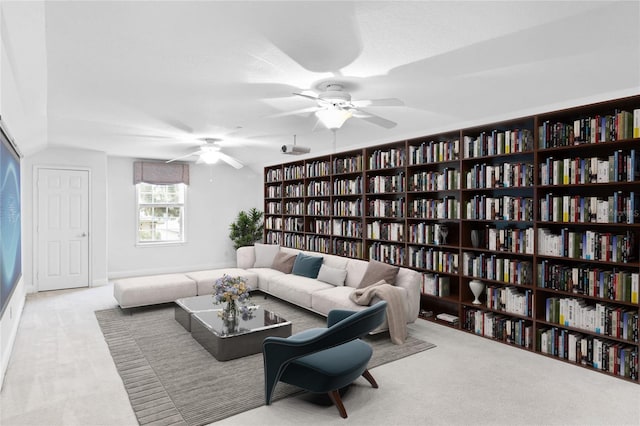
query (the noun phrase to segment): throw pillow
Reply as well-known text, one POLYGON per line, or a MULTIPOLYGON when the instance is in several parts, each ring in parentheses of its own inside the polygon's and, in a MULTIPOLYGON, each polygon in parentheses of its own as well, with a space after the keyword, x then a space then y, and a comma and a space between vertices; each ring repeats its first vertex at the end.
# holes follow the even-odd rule
POLYGON ((368 265, 363 277, 357 288, 363 288, 376 283, 382 280, 386 281, 388 284, 395 285, 396 277, 400 267, 390 265, 382 262, 371 260, 368 265))
POLYGON ((272 265, 274 260, 280 249, 279 245, 270 244, 266 244, 256 243, 254 246, 255 257, 255 261, 253 267, 258 268, 270 268, 272 265))
POLYGON ((296 259, 296 254, 287 253, 282 251, 279 251, 275 258, 271 267, 276 270, 277 270, 286 274, 290 274, 292 271, 294 263, 296 259))
POLYGON ((319 271, 317 278, 319 280, 331 284, 335 286, 343 286, 348 272, 344 269, 335 268, 322 264, 319 271))
POLYGON ((302 253, 298 253, 293 266, 292 274, 306 277, 311 278, 317 278, 320 268, 322 264, 323 258, 318 256, 309 256, 302 253))

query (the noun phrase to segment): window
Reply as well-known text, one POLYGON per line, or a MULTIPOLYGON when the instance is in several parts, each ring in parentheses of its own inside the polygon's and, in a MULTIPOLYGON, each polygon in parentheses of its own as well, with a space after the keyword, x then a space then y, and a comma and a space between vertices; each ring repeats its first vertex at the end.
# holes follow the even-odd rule
POLYGON ((180 243, 185 241, 184 233, 185 200, 186 186, 182 184, 159 185, 143 183, 136 184, 138 215, 137 242, 142 244, 151 243, 180 243))

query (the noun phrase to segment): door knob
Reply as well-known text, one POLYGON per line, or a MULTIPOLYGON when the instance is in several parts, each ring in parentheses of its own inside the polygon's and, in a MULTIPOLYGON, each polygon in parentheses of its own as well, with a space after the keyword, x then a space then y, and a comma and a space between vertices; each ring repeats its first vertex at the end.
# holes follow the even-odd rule
POLYGON ((81 237, 86 237, 87 236, 86 232, 83 232, 81 235, 81 237))

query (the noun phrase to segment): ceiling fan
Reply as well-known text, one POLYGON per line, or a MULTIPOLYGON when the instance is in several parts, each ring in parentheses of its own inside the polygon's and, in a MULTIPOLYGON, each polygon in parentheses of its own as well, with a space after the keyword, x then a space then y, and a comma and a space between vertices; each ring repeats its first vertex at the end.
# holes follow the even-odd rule
POLYGON ((359 118, 385 128, 391 128, 395 127, 397 123, 361 109, 364 108, 382 106, 403 106, 404 104, 401 100, 394 98, 363 100, 352 100, 350 93, 344 90, 344 86, 342 83, 328 82, 318 86, 321 90, 319 94, 315 96, 303 93, 293 93, 295 95, 311 99, 317 102, 317 107, 303 110, 305 112, 314 112, 320 121, 328 128, 332 130, 336 130, 342 126, 346 120, 352 117, 359 118))
POLYGON ((203 162, 209 164, 214 164, 221 160, 226 163, 237 169, 241 169, 244 165, 234 158, 222 152, 218 143, 221 139, 209 138, 203 138, 204 144, 198 149, 188 154, 165 161, 168 163, 197 155, 199 155, 198 163, 203 162))

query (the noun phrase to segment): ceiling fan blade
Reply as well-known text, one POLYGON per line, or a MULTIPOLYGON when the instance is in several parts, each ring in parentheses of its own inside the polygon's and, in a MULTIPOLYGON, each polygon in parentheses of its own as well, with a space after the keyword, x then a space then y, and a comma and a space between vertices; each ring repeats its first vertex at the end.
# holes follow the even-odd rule
POLYGON ((200 154, 203 151, 201 150, 197 150, 199 151, 192 152, 188 154, 171 159, 165 162, 168 163, 169 163, 186 158, 192 156, 200 154))
POLYGON ((315 112, 322 108, 315 106, 314 107, 310 107, 286 112, 279 113, 269 116, 270 118, 274 118, 286 116, 302 114, 315 112))
POLYGON ((221 152, 218 152, 219 159, 225 162, 235 168, 238 169, 242 168, 244 165, 232 157, 228 155, 221 152))
POLYGON ((307 98, 312 100, 317 101, 321 100, 320 98, 313 96, 301 93, 294 92, 293 94, 299 96, 307 98))
POLYGON ((399 99, 395 98, 385 98, 381 99, 361 100, 356 101, 352 101, 351 104, 355 107, 381 106, 403 106, 405 105, 403 101, 399 99))
POLYGON ((355 117, 388 129, 395 127, 397 123, 366 111, 355 109, 353 109, 361 114, 354 114, 353 116, 355 117))

